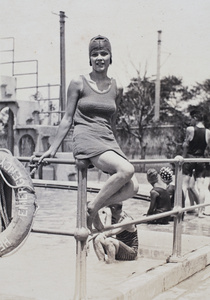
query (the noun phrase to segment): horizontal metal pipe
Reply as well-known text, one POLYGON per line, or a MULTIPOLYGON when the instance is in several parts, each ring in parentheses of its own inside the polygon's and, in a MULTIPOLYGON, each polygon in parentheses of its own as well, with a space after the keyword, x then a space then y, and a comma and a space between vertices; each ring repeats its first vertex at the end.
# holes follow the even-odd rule
MULTIPOLYGON (((103 231, 114 229, 127 226, 128 225, 134 225, 134 224, 138 225, 143 223, 147 223, 148 221, 152 221, 158 219, 169 216, 184 213, 182 212, 193 210, 197 208, 206 207, 204 206, 209 206, 210 204, 198 204, 200 205, 196 205, 185 208, 174 208, 173 210, 162 213, 156 214, 150 216, 146 216, 139 219, 135 219, 131 221, 121 224, 122 223, 114 224, 109 226, 105 226, 103 231)), ((95 233, 98 231, 94 230, 93 233, 95 233)))
POLYGON ((60 86, 60 84, 50 84, 48 85, 41 85, 37 86, 40 88, 47 87, 51 88, 50 87, 60 86))
MULTIPOLYGON (((149 216, 142 217, 138 219, 135 219, 131 221, 125 223, 121 223, 115 224, 109 226, 105 226, 103 230, 101 232, 119 228, 121 227, 125 227, 129 225, 138 225, 149 222, 149 221, 153 221, 157 219, 173 215, 180 214, 186 211, 188 211, 207 206, 209 206, 210 204, 198 204, 200 205, 196 205, 185 208, 176 208, 170 211, 153 215, 149 216)), ((39 229, 33 228, 30 232, 37 233, 52 234, 57 235, 74 236, 74 232, 60 231, 44 229, 39 229)), ((94 229, 92 232, 92 234, 99 233, 98 231, 94 229)))
POLYGON ((14 61, 14 63, 23 63, 34 62, 38 63, 38 60, 22 60, 20 61, 14 61))
POLYGON ((29 73, 15 73, 14 76, 19 76, 32 75, 37 74, 37 72, 31 72, 29 73))
POLYGON ((48 234, 57 235, 72 236, 74 236, 74 233, 72 232, 61 231, 53 230, 43 229, 39 229, 33 228, 31 231, 31 232, 36 233, 48 234))
MULTIPOLYGON (((43 162, 57 164, 74 164, 76 163, 74 159, 68 159, 52 158, 45 158, 43 161, 43 162)), ((17 157, 17 159, 23 162, 31 162, 32 157, 17 157)), ((41 154, 40 153, 38 158, 38 156, 33 158, 33 162, 38 162, 40 158, 41 154)))
MULTIPOLYGON (((137 160, 133 159, 129 160, 132 164, 147 163, 167 163, 192 162, 203 162, 210 163, 210 158, 182 158, 181 156, 180 160, 176 158, 172 159, 139 159, 137 160)), ((67 158, 66 160, 54 158, 52 159, 48 159, 48 158, 44 160, 47 161, 50 163, 65 163, 69 164, 69 160, 67 158)), ((31 161, 31 157, 17 157, 18 160, 23 161, 31 161)), ((35 158, 32 160, 36 161, 40 160, 35 158)), ((72 160, 71 164, 74 162, 75 165, 75 160, 73 161, 72 160)))
POLYGON ((39 114, 47 114, 58 113, 56 114, 61 113, 65 112, 63 111, 46 111, 44 112, 39 112, 39 114))
MULTIPOLYGON (((74 183, 70 181, 56 181, 52 180, 36 179, 32 179, 35 187, 43 188, 47 188, 62 189, 73 190, 77 191, 78 190, 78 186, 75 181, 75 185, 74 183)), ((146 201, 150 201, 150 197, 139 193, 134 196, 133 195, 133 199, 137 199, 146 201)), ((87 192, 93 193, 97 193, 101 190, 100 189, 99 187, 93 187, 87 186, 87 192)))
MULTIPOLYGON (((144 159, 132 160, 128 160, 133 164, 146 163, 150 164, 151 163, 179 163, 179 159, 178 161, 175 157, 175 159, 144 159)), ((203 162, 210 163, 210 158, 183 158, 182 162, 184 163, 187 162, 203 162)), ((180 161, 181 163, 181 160, 180 161)))
MULTIPOLYGON (((129 161, 133 164, 148 163, 177 163, 177 159, 141 159, 139 160, 131 160, 129 161)), ((48 163, 67 164, 75 164, 75 160, 64 159, 52 158, 47 158, 43 160, 48 163)), ((183 162, 205 162, 210 163, 210 159, 208 158, 192 159, 187 158, 183 159, 183 162)), ((31 157, 17 157, 18 160, 26 162, 30 162, 31 161, 31 157)), ((39 158, 34 158, 33 161, 38 162, 39 160, 39 158)))

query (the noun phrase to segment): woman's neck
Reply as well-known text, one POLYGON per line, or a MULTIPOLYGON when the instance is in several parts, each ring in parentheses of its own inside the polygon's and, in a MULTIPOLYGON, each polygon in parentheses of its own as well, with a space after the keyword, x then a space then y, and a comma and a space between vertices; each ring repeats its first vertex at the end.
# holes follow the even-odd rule
POLYGON ((99 72, 101 73, 93 71, 89 74, 91 80, 95 82, 98 82, 103 81, 109 79, 107 75, 107 72, 99 72))
POLYGON ((201 122, 199 122, 195 125, 200 128, 204 128, 205 127, 203 123, 201 122))
POLYGON ((122 211, 118 212, 113 213, 113 218, 118 222, 122 216, 122 211))
POLYGON ((155 182, 153 186, 156 187, 157 187, 161 188, 166 189, 167 185, 161 180, 158 180, 156 183, 155 182))
POLYGON ((90 82, 90 83, 96 86, 99 91, 103 91, 108 90, 108 87, 109 89, 111 83, 111 79, 106 75, 108 74, 101 73, 97 74, 99 73, 92 72, 89 74, 90 82))

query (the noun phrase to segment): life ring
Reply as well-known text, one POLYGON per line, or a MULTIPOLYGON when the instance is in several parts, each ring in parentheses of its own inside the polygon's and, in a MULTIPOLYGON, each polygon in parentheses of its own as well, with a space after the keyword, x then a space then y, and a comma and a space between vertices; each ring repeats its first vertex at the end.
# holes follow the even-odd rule
MULTIPOLYGON (((4 191, 8 194, 5 194, 6 202, 12 209, 11 214, 11 219, 5 228, 0 234, 0 257, 10 253, 17 249, 25 241, 28 236, 30 232, 37 207, 36 202, 36 196, 32 180, 29 174, 21 162, 14 157, 7 149, 0 149, 0 174, 1 186, 4 185, 4 191), (9 194, 8 191, 10 188, 11 192, 9 194)), ((2 207, 2 201, 3 197, 2 192, 0 192, 1 209, 2 207)))

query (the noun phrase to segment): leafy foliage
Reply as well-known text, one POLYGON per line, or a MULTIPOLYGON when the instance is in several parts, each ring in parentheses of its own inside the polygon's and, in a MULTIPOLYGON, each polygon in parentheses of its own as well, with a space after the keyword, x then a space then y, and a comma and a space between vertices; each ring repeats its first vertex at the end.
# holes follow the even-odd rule
POLYGON ((125 131, 126 131, 129 137, 133 137, 138 140, 141 151, 141 158, 145 158, 147 144, 145 141, 145 129, 149 126, 154 129, 154 135, 156 127, 162 125, 174 125, 180 129, 175 131, 175 136, 166 136, 165 139, 167 150, 167 156, 171 156, 171 153, 180 152, 181 141, 183 140, 184 128, 187 123, 187 119, 180 109, 178 104, 185 99, 191 99, 193 96, 193 92, 188 90, 189 89, 182 85, 182 80, 173 76, 166 77, 161 81, 160 102, 160 117, 158 122, 154 121, 155 91, 155 81, 145 76, 141 78, 138 73, 138 78, 133 78, 127 88, 127 90, 124 94, 119 107, 119 116, 117 120, 117 125, 125 131), (172 149, 176 149, 173 152, 172 149))

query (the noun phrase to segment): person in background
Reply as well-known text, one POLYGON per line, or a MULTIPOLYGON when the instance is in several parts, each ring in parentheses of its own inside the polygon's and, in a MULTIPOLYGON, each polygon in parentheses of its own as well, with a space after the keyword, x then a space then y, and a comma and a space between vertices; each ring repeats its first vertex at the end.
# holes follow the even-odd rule
MULTIPOLYGON (((190 113, 192 120, 191 126, 187 126, 185 138, 183 145, 183 158, 203 158, 207 147, 210 143, 210 130, 204 127, 204 117, 202 113, 197 109, 193 109, 190 113)), ((190 206, 194 205, 194 201, 197 204, 202 204, 205 200, 205 189, 204 185, 206 164, 201 162, 192 162, 188 163, 183 163, 183 188, 185 199, 188 191, 189 196, 190 206)), ((201 217, 204 210, 203 208, 198 210, 198 216, 201 217)))
MULTIPOLYGON (((166 190, 169 194, 171 201, 171 209, 175 208, 174 207, 175 193, 175 183, 173 181, 173 172, 171 168, 167 167, 162 167, 159 172, 160 176, 162 180, 166 185, 166 190)), ((182 207, 185 207, 185 199, 184 194, 182 189, 182 207)), ((184 218, 184 212, 182 215, 182 221, 184 218)), ((171 220, 173 220, 173 217, 171 217, 171 220)))
POLYGON ((73 154, 76 159, 84 159, 89 160, 90 165, 94 166, 104 172, 109 174, 110 176, 101 189, 93 201, 89 202, 87 209, 87 225, 90 231, 92 231, 92 224, 99 231, 103 229, 103 225, 99 217, 98 212, 102 207, 117 203, 128 199, 136 194, 139 188, 138 182, 134 174, 134 168, 118 145, 114 135, 114 122, 122 92, 118 87, 115 79, 108 77, 108 70, 111 63, 112 65, 112 53, 111 44, 108 38, 100 35, 91 39, 89 45, 89 62, 92 69, 90 73, 86 75, 82 75, 77 78, 72 80, 68 88, 67 97, 68 104, 63 118, 59 126, 57 134, 51 146, 40 158, 39 163, 45 158, 50 157, 54 157, 63 140, 74 123, 73 142, 73 154))
MULTIPOLYGON (((171 200, 169 194, 166 190, 166 184, 161 180, 160 176, 157 171, 157 170, 153 169, 149 169, 147 172, 147 179, 149 183, 153 186, 152 190, 150 192, 150 204, 149 208, 147 212, 147 216, 148 216, 161 213, 166 212, 171 210, 171 200)), ((160 218, 150 222, 148 223, 157 224, 168 224, 169 220, 170 220, 170 216, 166 217, 160 218)))
MULTIPOLYGON (((138 255, 138 233, 136 225, 128 225, 101 233, 95 238, 93 240, 94 249, 99 261, 108 263, 112 263, 116 261, 126 261, 133 260, 137 259, 138 255)), ((122 210, 122 203, 117 203, 119 204, 114 204, 109 206, 111 213, 111 224, 123 224, 132 220, 132 217, 128 215, 125 211, 122 210)), ((105 224, 108 225, 108 223, 105 224)))

